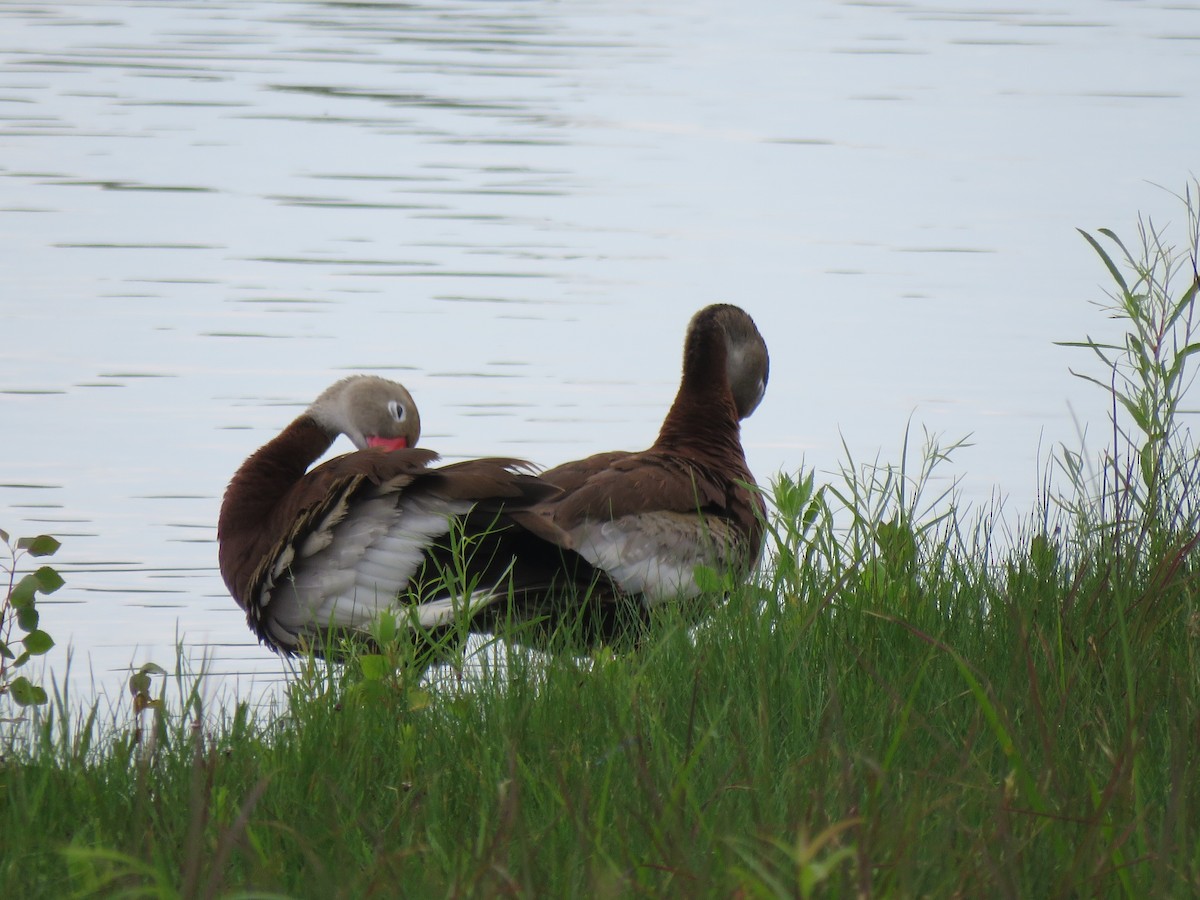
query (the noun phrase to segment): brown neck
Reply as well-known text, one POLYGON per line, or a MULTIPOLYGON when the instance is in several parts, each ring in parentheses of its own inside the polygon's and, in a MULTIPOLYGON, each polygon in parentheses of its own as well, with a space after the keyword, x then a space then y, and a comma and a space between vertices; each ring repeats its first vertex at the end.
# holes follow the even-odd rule
POLYGON ((273 508, 302 477, 312 463, 328 450, 336 436, 331 435, 310 416, 305 414, 297 418, 275 438, 263 446, 246 460, 233 477, 225 494, 218 523, 218 538, 223 539, 232 533, 253 531, 262 527, 273 508))
POLYGON ((704 458, 744 458, 739 436, 740 426, 734 401, 728 384, 726 339, 722 329, 705 327, 691 334, 685 349, 683 371, 680 388, 660 430, 653 449, 671 451, 704 458))

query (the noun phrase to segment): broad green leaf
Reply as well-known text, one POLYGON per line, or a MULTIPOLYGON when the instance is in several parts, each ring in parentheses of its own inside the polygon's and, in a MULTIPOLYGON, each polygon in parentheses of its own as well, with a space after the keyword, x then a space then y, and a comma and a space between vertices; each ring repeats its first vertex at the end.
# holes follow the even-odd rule
POLYGON ((9 686, 9 690, 15 702, 20 706, 41 705, 45 704, 48 698, 44 689, 30 682, 28 678, 22 676, 13 680, 9 686))
POLYGON ((398 624, 394 613, 385 611, 380 615, 375 623, 375 630, 374 637, 381 647, 388 647, 396 641, 398 633, 398 624))
POLYGON ((36 557, 53 555, 61 545, 59 541, 48 535, 40 535, 33 538, 22 538, 18 540, 17 545, 18 549, 24 549, 32 556, 36 557))
POLYGON ((1150 359, 1150 354, 1146 351, 1145 344, 1138 336, 1132 334, 1127 336, 1127 352, 1137 357, 1143 364, 1150 359))
POLYGON ((1156 469, 1156 458, 1154 442, 1150 441, 1143 446, 1139 454, 1141 471, 1144 483, 1148 487, 1154 484, 1154 476, 1156 469))
POLYGON ((382 681, 388 674, 388 667, 386 657, 376 654, 365 654, 359 657, 359 661, 362 668, 364 678, 369 681, 382 681))
POLYGON ((10 536, 8 532, 3 529, 0 529, 0 542, 7 544, 9 543, 10 536))
POLYGON ((54 642, 50 635, 43 631, 39 630, 34 630, 27 634, 22 642, 29 654, 34 656, 46 654, 54 645, 54 642))
POLYGON ((37 580, 38 586, 40 591, 45 594, 49 594, 54 592, 63 586, 66 583, 56 570, 49 566, 42 566, 34 574, 37 580))
POLYGON ((0 639, 0 657, 7 659, 13 659, 15 658, 7 643, 0 639))
POLYGON ((28 573, 17 582, 9 596, 9 604, 14 608, 18 609, 34 605, 38 582, 36 576, 28 573))
POLYGON ((17 612, 17 623, 23 632, 33 632, 38 626, 40 616, 33 604, 19 608, 17 612))

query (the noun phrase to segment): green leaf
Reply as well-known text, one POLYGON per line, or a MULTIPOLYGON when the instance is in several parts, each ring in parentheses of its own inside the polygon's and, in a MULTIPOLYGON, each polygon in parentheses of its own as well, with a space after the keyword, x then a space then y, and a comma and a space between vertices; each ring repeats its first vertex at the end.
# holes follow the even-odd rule
POLYGON ((694 578, 697 586, 702 593, 711 594, 723 593, 726 588, 723 578, 712 568, 702 565, 697 565, 694 570, 694 578))
POLYGON ((1072 375, 1085 381, 1096 385, 1106 392, 1111 393, 1115 392, 1112 385, 1101 381, 1094 377, 1071 369, 1069 369, 1072 375))
POLYGON ((23 632, 32 632, 37 628, 40 616, 34 605, 28 605, 17 610, 17 623, 23 632))
POLYGON ((389 695, 388 687, 380 680, 367 680, 349 686, 345 695, 345 701, 358 707, 364 707, 370 704, 380 705, 387 702, 389 695))
POLYGON ((151 682, 151 675, 163 675, 167 674, 163 668, 151 662, 141 666, 138 671, 132 674, 128 682, 128 688, 135 701, 140 701, 142 708, 146 708, 149 701, 151 682))
POLYGON ((899 516, 895 516, 889 521, 879 523, 876 527, 877 539, 884 562, 894 570, 907 571, 914 565, 917 555, 917 544, 915 535, 910 526, 899 516))
POLYGON ((140 671, 132 674, 128 682, 128 688, 132 696, 148 694, 151 684, 150 676, 144 672, 140 671))
POLYGON ((1120 248, 1126 259, 1132 264, 1133 259, 1132 255, 1116 233, 1110 229, 1106 228, 1099 228, 1099 233, 1110 239, 1120 248))
POLYGON ((1179 306, 1181 310, 1190 306, 1195 301, 1200 290, 1200 274, 1196 274, 1190 286, 1185 292, 1180 301, 1179 306))
POLYGON ((1015 771, 1018 781, 1025 796, 1036 811, 1041 812, 1048 807, 1024 758, 1017 748, 1010 732, 1006 727, 996 707, 981 684, 974 676, 965 660, 955 650, 946 648, 967 684, 988 724, 999 747, 1015 771))
POLYGON ((54 641, 46 632, 39 630, 35 630, 28 633, 22 641, 28 653, 33 656, 42 655, 49 651, 54 645, 54 641))
POLYGON ((845 861, 854 857, 856 851, 854 847, 842 847, 833 851, 821 860, 815 860, 798 866, 798 877, 802 897, 810 897, 817 886, 824 881, 845 861))
MULTIPOLYGON (((1121 288, 1123 292, 1128 293, 1128 288, 1124 279, 1119 270, 1102 246, 1089 234, 1085 231, 1081 229, 1077 229, 1081 235, 1085 238, 1095 251, 1101 258, 1113 278, 1121 288)), ((1115 239, 1113 234, 1102 228, 1101 233, 1115 239)))
POLYGON ((381 681, 389 674, 388 669, 387 661, 384 656, 376 654, 363 654, 359 659, 364 678, 369 681, 381 681))
POLYGON ((14 608, 19 609, 32 606, 35 601, 35 595, 38 588, 38 580, 34 574, 27 574, 21 578, 12 590, 9 596, 9 604, 14 608))
POLYGON ((21 706, 42 705, 48 702, 48 698, 44 689, 30 682, 28 678, 22 676, 13 680, 9 686, 9 690, 15 702, 21 706))
POLYGON ((374 638, 381 647, 388 647, 395 643, 398 633, 398 625, 395 615, 387 610, 379 615, 374 625, 374 638))
POLYGON ((1157 469, 1157 462, 1155 450, 1154 441, 1148 441, 1141 449, 1139 455, 1140 466, 1144 484, 1149 487, 1155 483, 1154 475, 1157 469))
POLYGON ((33 538, 20 538, 17 543, 17 548, 25 550, 32 556, 38 557, 53 555, 61 545, 59 541, 48 535, 40 535, 33 538))
POLYGON ((34 572, 40 591, 45 594, 49 594, 55 592, 65 584, 64 580, 55 569, 49 566, 43 566, 34 572))
POLYGON ((8 545, 10 538, 9 533, 3 529, 0 529, 0 542, 8 545))
POLYGON ((0 640, 0 657, 7 659, 15 659, 14 655, 6 642, 0 640))
POLYGON ((1173 363, 1170 369, 1169 381, 1173 382, 1178 375, 1188 357, 1200 351, 1200 344, 1193 343, 1186 346, 1177 352, 1173 363))
POLYGON ((1130 414, 1138 428, 1144 433, 1148 433, 1152 430, 1149 418, 1145 411, 1131 400, 1122 394, 1118 394, 1117 398, 1130 414))
POLYGON ((1030 544, 1030 559, 1035 568, 1041 571, 1049 571, 1057 562, 1057 549, 1050 541, 1045 533, 1039 533, 1032 538, 1030 544))
POLYGON ((1196 298, 1197 289, 1200 284, 1200 278, 1197 278, 1180 298, 1172 309, 1170 315, 1166 321, 1164 331, 1171 330, 1181 315, 1193 306, 1196 298))
POLYGON ((1121 350, 1119 346, 1111 344, 1102 344, 1090 338, 1086 341, 1057 341, 1053 342, 1054 346, 1100 350, 1121 350))

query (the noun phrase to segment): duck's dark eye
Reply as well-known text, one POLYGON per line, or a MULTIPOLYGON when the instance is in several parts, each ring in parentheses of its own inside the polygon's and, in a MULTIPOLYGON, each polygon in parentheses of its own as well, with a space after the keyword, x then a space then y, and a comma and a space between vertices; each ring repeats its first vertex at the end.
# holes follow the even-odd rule
POLYGON ((388 403, 388 410, 393 419, 397 422, 403 422, 406 417, 406 408, 400 401, 392 399, 388 403))

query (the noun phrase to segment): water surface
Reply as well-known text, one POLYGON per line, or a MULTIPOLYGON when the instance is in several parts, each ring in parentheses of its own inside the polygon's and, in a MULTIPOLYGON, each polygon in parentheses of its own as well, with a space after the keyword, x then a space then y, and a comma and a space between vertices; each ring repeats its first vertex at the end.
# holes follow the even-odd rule
POLYGON ((338 3, 334 2, 85 2, 0 6, 0 414, 5 436, 0 525, 13 534, 54 533, 65 543, 55 561, 69 583, 44 606, 44 625, 61 642, 50 662, 61 673, 67 644, 100 684, 120 684, 131 663, 172 664, 176 637, 243 693, 279 677, 281 662, 253 643, 215 568, 215 519, 223 486, 238 464, 338 376, 363 370, 405 381, 423 410, 424 443, 451 459, 487 454, 521 455, 547 465, 600 450, 648 445, 675 390, 683 328, 694 309, 714 301, 738 302, 755 316, 773 351, 769 397, 743 430, 749 458, 761 480, 805 465, 831 478, 847 445, 858 459, 897 459, 905 425, 974 440, 945 471, 975 504, 1001 492, 1016 515, 1033 504, 1039 463, 1056 441, 1076 442, 1072 414, 1102 433, 1106 403, 1067 371, 1087 361, 1052 344, 1112 328, 1090 304, 1103 298, 1105 271, 1074 229, 1108 227, 1132 236, 1137 213, 1182 225, 1177 192, 1196 171, 1200 4, 1062 0, 979 10, 973 3, 810 2, 547 2, 338 3))

